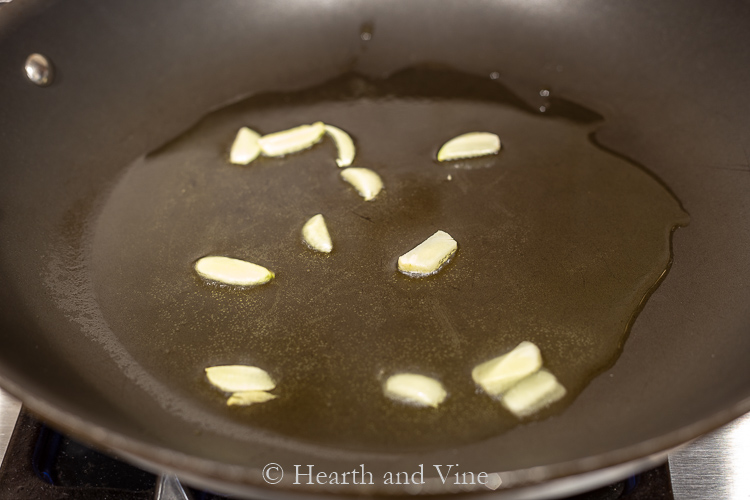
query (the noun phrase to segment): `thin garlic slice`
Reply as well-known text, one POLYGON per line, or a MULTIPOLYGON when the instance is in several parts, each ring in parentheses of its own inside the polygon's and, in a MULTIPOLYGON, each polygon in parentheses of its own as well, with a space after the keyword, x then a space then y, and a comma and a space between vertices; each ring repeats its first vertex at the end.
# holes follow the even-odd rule
POLYGON ((251 391, 247 391, 235 392, 228 398, 227 403, 228 406, 248 406, 257 403, 263 403, 278 397, 265 391, 253 390, 251 391))
POLYGON ((333 139, 338 151, 338 157, 335 161, 339 167, 348 167, 353 162, 355 155, 355 147, 353 141, 348 133, 334 126, 326 124, 325 127, 325 132, 333 139))
POLYGON ((274 389, 276 385, 274 381, 266 371, 260 368, 254 366, 238 365, 211 366, 205 369, 206 376, 211 384, 223 391, 232 393, 248 391, 266 391, 274 389))
POLYGON ((484 391, 493 396, 498 396, 504 393, 521 380, 539 370, 542 366, 541 353, 536 345, 525 340, 508 353, 477 365, 472 371, 472 377, 476 384, 482 387, 484 391))
POLYGON ((402 373, 390 377, 386 382, 384 389, 385 394, 390 398, 418 406, 432 407, 436 407, 443 402, 447 394, 441 383, 434 379, 423 375, 407 373, 402 373))
POLYGON ((248 262, 242 260, 219 256, 208 256, 198 260, 195 264, 194 268, 199 275, 207 279, 233 285, 247 286, 252 285, 258 285, 266 283, 275 277, 274 273, 264 267, 248 262))
POLYGON ((321 122, 316 122, 310 125, 303 125, 286 130, 266 135, 259 138, 258 142, 264 155, 268 156, 275 157, 297 152, 308 148, 320 141, 325 131, 325 125, 321 122))
POLYGON ((501 145, 499 137, 494 134, 486 132, 471 132, 456 137, 450 140, 443 145, 438 152, 437 157, 438 161, 449 161, 459 159, 470 158, 494 154, 496 154, 500 151, 501 145))
POLYGON ((402 272, 410 275, 419 276, 424 276, 429 275, 437 271, 457 250, 457 242, 446 232, 439 230, 412 250, 398 258, 398 269, 402 272))
POLYGON ((302 233, 304 241, 313 249, 320 252, 329 253, 332 251, 332 241, 322 214, 317 214, 308 220, 302 228, 302 233))
POLYGON ((534 374, 520 381, 505 394, 501 400, 501 404, 518 418, 522 418, 530 415, 550 405, 565 396, 566 392, 565 388, 559 383, 554 375, 545 369, 542 369, 534 374))
POLYGON ((352 167, 344 169, 341 173, 341 177, 353 186, 362 197, 367 201, 374 199, 383 188, 383 183, 379 175, 370 169, 364 168, 356 168, 352 167))
POLYGON ((247 127, 242 127, 238 132, 230 150, 230 162, 234 164, 243 165, 247 165, 256 159, 259 155, 261 151, 258 141, 260 135, 247 127))

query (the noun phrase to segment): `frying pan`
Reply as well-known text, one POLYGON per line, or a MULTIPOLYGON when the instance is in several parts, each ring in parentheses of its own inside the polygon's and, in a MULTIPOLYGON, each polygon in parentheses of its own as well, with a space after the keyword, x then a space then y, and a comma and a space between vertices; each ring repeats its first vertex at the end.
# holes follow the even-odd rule
MULTIPOLYGON (((363 463, 377 477, 388 471, 410 471, 420 464, 460 464, 462 470, 500 473, 501 488, 462 491, 524 499, 550 492, 541 482, 601 471, 597 483, 640 469, 669 450, 750 410, 750 328, 750 201, 750 114, 747 3, 585 1, 568 3, 533 0, 422 2, 178 1, 146 2, 16 1, 0 9, 0 188, 0 374, 3 386, 45 419, 79 437, 154 470, 172 470, 192 482, 226 492, 267 498, 308 494, 405 494, 408 489, 343 485, 327 490, 316 486, 264 483, 260 470, 271 461, 291 471, 294 464, 313 464, 318 471, 345 471, 363 463), (150 383, 133 384, 131 361, 109 336, 86 333, 86 320, 96 314, 74 299, 54 301, 49 280, 49 262, 71 256, 82 237, 80 222, 96 211, 96 201, 128 163, 177 136, 210 110, 249 94, 305 88, 352 70, 377 78, 428 61, 478 76, 498 72, 516 93, 531 100, 539 90, 528 82, 544 82, 559 95, 600 112, 606 119, 594 136, 598 143, 648 166, 677 195, 691 216, 690 226, 674 234, 675 264, 634 324, 620 359, 599 377, 559 416, 522 426, 479 443, 414 452, 370 453, 272 439, 251 429, 232 434, 200 425, 181 402, 158 400, 150 383), (45 89, 29 83, 22 69, 30 53, 44 53, 55 65, 54 83, 45 89), (363 46, 362 30, 373 33, 363 46)), ((426 493, 457 493, 437 486, 426 493)))

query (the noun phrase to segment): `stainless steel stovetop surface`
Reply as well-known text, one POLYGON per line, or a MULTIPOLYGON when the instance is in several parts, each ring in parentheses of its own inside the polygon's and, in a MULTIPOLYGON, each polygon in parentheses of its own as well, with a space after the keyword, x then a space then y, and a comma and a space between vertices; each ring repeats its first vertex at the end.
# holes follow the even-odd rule
MULTIPOLYGON (((750 500, 750 412, 720 429, 670 453, 668 459, 675 500, 750 500)), ((4 462, 5 453, 21 407, 20 402, 0 389, 0 456, 4 462)))
POLYGON ((675 500, 704 500, 708 499, 725 500, 750 500, 750 412, 714 432, 696 440, 669 455, 669 465, 675 500))
POLYGON ((0 389, 0 464, 4 461, 5 455, 11 435, 18 417, 21 406, 20 402, 0 389))

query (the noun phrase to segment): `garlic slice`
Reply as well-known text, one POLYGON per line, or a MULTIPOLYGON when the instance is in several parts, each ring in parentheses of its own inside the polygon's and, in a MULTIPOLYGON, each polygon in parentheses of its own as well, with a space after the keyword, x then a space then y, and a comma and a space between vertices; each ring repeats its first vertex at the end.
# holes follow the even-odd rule
POLYGON ((437 271, 457 250, 457 242, 446 232, 439 230, 412 250, 399 257, 398 262, 398 269, 403 273, 416 276, 427 276, 437 271))
POLYGON ((320 252, 329 253, 332 251, 332 241, 322 214, 317 214, 308 220, 302 228, 302 233, 304 241, 313 249, 320 252))
POLYGON ((353 141, 348 133, 337 127, 327 124, 325 126, 325 132, 333 139, 338 151, 338 157, 335 161, 339 167, 348 167, 353 162, 355 155, 355 147, 353 141))
POLYGON ((233 393, 227 400, 227 406, 248 406, 257 403, 263 403, 278 397, 265 391, 253 390, 251 391, 242 391, 233 393))
POLYGON ((266 391, 274 389, 276 385, 274 381, 266 371, 260 368, 254 366, 238 365, 224 365, 205 368, 206 375, 210 383, 221 390, 227 392, 262 391, 266 391))
POLYGON ((274 157, 281 156, 303 150, 308 148, 320 141, 325 131, 325 125, 321 122, 316 122, 310 125, 303 125, 286 130, 266 135, 259 138, 258 142, 264 155, 274 157))
POLYGON ((370 169, 364 168, 358 168, 350 167, 342 171, 340 175, 346 181, 352 185, 363 198, 367 201, 374 199, 383 188, 383 183, 379 175, 370 169))
POLYGON ((423 375, 407 373, 402 373, 390 377, 386 382, 384 389, 385 394, 390 398, 418 406, 423 406, 436 407, 443 402, 447 394, 441 383, 434 379, 423 375))
POLYGON ((248 262, 242 260, 219 256, 208 256, 198 260, 195 264, 194 268, 199 275, 207 279, 233 285, 247 286, 252 285, 258 285, 266 283, 275 277, 273 272, 261 266, 248 262))
POLYGON ((456 137, 450 140, 443 145, 438 152, 437 157, 438 161, 447 161, 489 155, 498 153, 501 147, 500 139, 497 135, 486 132, 471 132, 456 137))
POLYGON ((565 388, 559 383, 554 375, 545 369, 541 370, 520 381, 505 394, 501 400, 501 404, 518 418, 522 418, 530 415, 550 405, 565 396, 566 392, 565 388))
POLYGON ((485 392, 493 396, 498 396, 504 393, 521 380, 539 370, 542 366, 541 353, 536 345, 525 340, 508 353, 477 365, 472 371, 472 377, 476 384, 482 387, 485 392))
POLYGON ((258 140, 261 136, 256 132, 247 127, 242 127, 238 132, 230 150, 230 161, 232 164, 247 165, 257 158, 261 151, 258 140))

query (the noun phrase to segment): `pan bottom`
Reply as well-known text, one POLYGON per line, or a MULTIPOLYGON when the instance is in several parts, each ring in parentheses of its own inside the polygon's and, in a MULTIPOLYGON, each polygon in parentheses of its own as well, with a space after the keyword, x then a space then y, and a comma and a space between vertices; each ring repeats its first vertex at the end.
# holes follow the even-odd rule
POLYGON ((470 443, 564 411, 592 378, 616 362, 637 313, 671 266, 671 233, 689 219, 674 196, 646 169, 596 146, 590 137, 600 124, 597 114, 560 99, 541 112, 525 105, 498 82, 444 70, 412 69, 381 81, 350 74, 303 92, 260 94, 208 115, 189 132, 127 167, 95 219, 89 243, 91 259, 82 271, 90 281, 103 319, 134 362, 133 378, 149 375, 171 398, 189 401, 208 419, 203 424, 219 432, 230 424, 339 448, 377 450, 415 450, 470 443), (226 153, 241 126, 268 133, 320 120, 346 130, 354 138, 358 153, 352 166, 372 169, 382 177, 386 189, 367 203, 339 175, 334 144, 328 139, 305 151, 279 158, 261 157, 246 167, 229 164, 226 153), (475 365, 505 353, 525 339, 540 347, 545 366, 568 389, 564 399, 522 422, 476 388, 470 374, 475 365), (208 385, 203 368, 225 364, 261 366, 277 380, 276 399, 247 407, 226 407, 226 395, 208 385), (277 277, 266 285, 249 288, 224 287, 204 281, 193 272, 194 261, 207 255, 222 255, 250 261, 273 270, 277 277), (458 253, 438 274, 417 280, 397 272, 396 259, 439 229, 458 240, 458 253), (437 409, 414 408, 385 398, 382 386, 388 375, 410 371, 440 379, 449 396, 437 409), (444 163, 435 162, 436 150, 449 139, 472 130, 496 133, 503 143, 499 155, 444 163), (315 253, 302 243, 301 226, 316 213, 325 215, 335 248, 330 255, 315 253))

